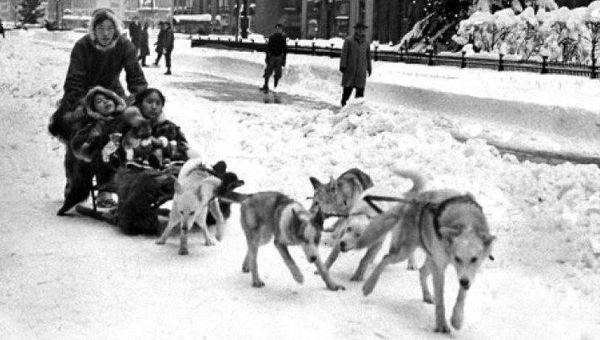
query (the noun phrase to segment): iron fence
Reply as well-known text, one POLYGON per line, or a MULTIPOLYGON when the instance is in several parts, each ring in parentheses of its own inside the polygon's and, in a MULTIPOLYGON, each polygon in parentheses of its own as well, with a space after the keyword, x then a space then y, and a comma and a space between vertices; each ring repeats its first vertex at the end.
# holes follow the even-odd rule
MULTIPOLYGON (((398 62, 413 64, 452 66, 463 68, 475 68, 490 69, 500 71, 513 71, 530 72, 544 74, 558 74, 590 77, 597 78, 597 67, 595 59, 591 65, 572 62, 548 62, 546 56, 539 61, 505 60, 501 54, 498 59, 471 57, 466 57, 464 51, 461 56, 435 54, 432 50, 425 53, 417 53, 404 50, 394 51, 382 51, 375 47, 371 50, 371 58, 375 61, 398 62)), ((200 38, 191 40, 191 47, 200 47, 204 46, 211 47, 250 50, 264 52, 266 43, 252 41, 236 41, 232 38, 200 38)), ((292 41, 288 46, 288 53, 319 56, 327 56, 338 59, 341 55, 341 49, 335 48, 333 44, 329 46, 319 46, 314 42, 309 46, 302 46, 296 41, 292 41)))

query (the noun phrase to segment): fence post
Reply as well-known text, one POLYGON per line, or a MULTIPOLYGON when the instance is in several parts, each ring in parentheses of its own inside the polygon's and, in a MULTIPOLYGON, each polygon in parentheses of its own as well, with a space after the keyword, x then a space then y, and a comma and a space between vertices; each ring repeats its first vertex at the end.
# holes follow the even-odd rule
POLYGON ((433 49, 432 49, 428 51, 428 61, 427 65, 429 66, 433 66, 433 49))
POLYGON ((503 60, 503 56, 504 56, 501 52, 499 55, 499 58, 498 71, 503 71, 504 69, 503 60))
POLYGON ((546 74, 548 73, 547 66, 547 62, 548 56, 542 56, 542 65, 541 74, 546 74))
POLYGON ((312 54, 313 56, 316 55, 316 50, 315 43, 313 40, 312 45, 312 54))
POLYGON ((461 63, 460 67, 462 68, 466 68, 466 51, 462 51, 461 54, 461 63))
POLYGON ((597 78, 596 67, 596 57, 592 58, 591 75, 590 74, 591 79, 595 79, 597 78))
POLYGON ((330 58, 334 58, 334 45, 333 42, 330 46, 330 58))

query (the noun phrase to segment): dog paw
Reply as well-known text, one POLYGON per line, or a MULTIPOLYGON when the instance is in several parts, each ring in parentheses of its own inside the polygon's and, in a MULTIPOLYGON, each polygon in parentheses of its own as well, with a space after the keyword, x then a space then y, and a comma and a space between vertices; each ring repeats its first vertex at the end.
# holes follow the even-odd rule
POLYGON ((425 303, 432 304, 434 303, 432 298, 431 295, 425 295, 427 296, 423 296, 423 300, 425 303))
POLYGON ((458 313, 454 313, 452 316, 451 321, 452 326, 456 329, 460 329, 461 328, 463 323, 463 319, 462 315, 458 315, 458 313))
POLYGON ((162 240, 160 239, 156 241, 155 240, 155 244, 160 245, 164 245, 166 242, 166 240, 162 240))
POLYGON ((302 284, 303 284, 304 280, 304 278, 302 274, 303 273, 297 272, 299 273, 294 273, 293 276, 294 280, 299 283, 302 284))
POLYGON ((243 264, 242 267, 242 272, 245 273, 249 273, 250 271, 247 265, 245 264, 243 264))
POLYGON ((434 329, 434 332, 439 333, 448 334, 450 333, 450 329, 447 324, 442 324, 444 325, 438 326, 434 329))
POLYGON ((264 282, 260 280, 256 281, 253 281, 252 286, 256 288, 261 288, 265 286, 264 282))
POLYGON ((362 273, 360 274, 357 273, 353 275, 350 279, 350 281, 363 281, 364 278, 362 273))
POLYGON ((180 249, 178 253, 180 255, 187 255, 189 254, 188 249, 182 248, 184 249, 180 249))
POLYGON ((343 285, 335 284, 329 284, 331 285, 327 285, 327 287, 329 290, 336 291, 341 290, 345 290, 345 287, 343 285))
POLYGON ((412 271, 417 270, 417 267, 413 264, 409 263, 407 266, 407 270, 412 271))
POLYGON ((373 281, 369 280, 367 280, 363 286, 362 289, 363 295, 367 296, 368 295, 373 291, 375 283, 373 281))
POLYGON ((208 246, 214 246, 219 242, 215 239, 211 238, 207 238, 205 242, 205 245, 208 246))

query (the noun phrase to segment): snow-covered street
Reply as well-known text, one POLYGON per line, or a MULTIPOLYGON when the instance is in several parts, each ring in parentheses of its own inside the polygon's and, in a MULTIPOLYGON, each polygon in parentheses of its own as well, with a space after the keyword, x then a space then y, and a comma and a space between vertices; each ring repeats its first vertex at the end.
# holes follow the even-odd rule
MULTIPOLYGON (((514 156, 502 155, 479 138, 461 144, 451 137, 454 130, 473 137, 488 136, 515 144, 598 156, 596 115, 600 99, 598 82, 583 78, 475 70, 397 64, 375 63, 364 101, 351 101, 346 108, 339 110, 340 89, 336 58, 289 56, 281 88, 284 104, 263 104, 259 90, 265 54, 188 47, 190 41, 179 37, 173 55, 173 76, 163 76, 164 68, 144 68, 148 82, 166 94, 165 115, 181 126, 191 144, 209 164, 223 159, 246 183, 239 191, 279 190, 307 204, 312 192, 309 175, 325 180, 355 166, 365 170, 377 184, 389 186, 391 194, 407 190, 411 183, 393 176, 392 168, 416 169, 426 176, 428 189, 449 188, 472 192, 484 208, 496 240, 493 263, 487 260, 468 294, 463 329, 451 333, 453 338, 466 339, 600 339, 600 169, 593 165, 549 165, 518 161, 514 156)), ((64 189, 63 146, 46 132, 48 119, 62 93, 71 48, 80 33, 34 30, 9 32, 0 43, 0 130, 4 160, 0 169, 2 215, 0 221, 0 339, 131 339, 135 338, 224 339, 440 339, 448 337, 434 333, 434 307, 422 302, 417 272, 407 271, 404 263, 388 267, 371 296, 363 297, 360 283, 348 281, 363 253, 344 253, 331 269, 332 278, 346 287, 346 291, 330 292, 299 249, 290 249, 306 279, 302 286, 295 282, 272 244, 259 249, 258 266, 266 287, 253 289, 249 275, 240 272, 247 245, 239 223, 238 209, 235 205, 223 242, 213 247, 202 246, 200 233, 192 233, 189 256, 177 256, 178 239, 173 238, 164 246, 155 245, 153 237, 128 237, 106 224, 81 216, 56 217, 64 189)), ((453 268, 447 271, 446 307, 449 318, 458 286, 453 268)), ((321 247, 322 258, 331 248, 321 247)))

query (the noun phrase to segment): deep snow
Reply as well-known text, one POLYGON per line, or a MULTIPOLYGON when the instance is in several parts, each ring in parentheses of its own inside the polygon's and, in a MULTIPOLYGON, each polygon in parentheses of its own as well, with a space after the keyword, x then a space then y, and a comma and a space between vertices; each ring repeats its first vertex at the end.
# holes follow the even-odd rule
MULTIPOLYGON (((452 128, 480 130, 501 128, 521 141, 532 137, 514 125, 474 117, 473 124, 443 110, 443 105, 421 110, 412 98, 379 98, 367 89, 367 101, 355 101, 342 111, 337 107, 339 78, 335 59, 289 57, 282 89, 285 105, 265 105, 257 93, 264 54, 189 48, 189 41, 177 40, 172 77, 163 76, 163 68, 145 68, 148 81, 167 95, 166 115, 181 125, 191 143, 209 163, 223 159, 248 183, 239 191, 280 190, 300 200, 312 194, 308 176, 329 177, 356 165, 371 174, 375 182, 390 187, 390 193, 405 190, 410 184, 392 176, 391 167, 417 169, 427 177, 427 188, 453 188, 474 193, 486 211, 492 232, 499 237, 494 252, 496 262, 486 262, 467 298, 464 329, 453 332, 453 337, 468 339, 598 339, 600 331, 600 262, 594 245, 600 237, 600 172, 596 166, 566 164, 554 166, 517 161, 513 156, 503 156, 479 139, 461 145, 450 136, 452 128)), ((3 338, 244 338, 431 339, 444 337, 433 333, 433 307, 421 302, 417 275, 400 264, 386 270, 372 295, 363 298, 360 284, 348 281, 361 254, 344 254, 332 269, 333 278, 347 287, 345 292, 329 292, 298 249, 291 250, 306 279, 304 285, 295 284, 272 244, 259 250, 259 270, 267 286, 259 290, 250 287, 250 278, 240 272, 245 246, 235 207, 224 242, 214 247, 202 247, 199 234, 192 235, 189 257, 177 256, 177 239, 171 239, 166 246, 156 246, 152 238, 122 236, 114 227, 82 217, 55 217, 63 192, 62 146, 46 133, 47 120, 57 99, 61 97, 70 48, 79 34, 30 30, 26 32, 11 31, 0 44, 1 135, 5 160, 0 170, 3 191, 0 260, 0 331, 3 338)), ((393 74, 413 76, 396 78, 395 85, 441 91, 456 95, 471 88, 473 98, 508 99, 528 105, 539 100, 523 93, 531 84, 556 107, 592 111, 586 104, 598 100, 596 83, 579 78, 559 77, 549 78, 523 74, 451 69, 377 63, 371 80, 373 89, 394 79, 393 74)), ((455 275, 449 269, 447 280, 447 309, 449 318, 456 290, 455 275)), ((540 125, 531 125, 531 130, 553 142, 556 134, 540 125)), ((597 143, 588 136, 577 136, 590 144, 597 143)), ((322 247, 323 258, 330 249, 322 247)))

